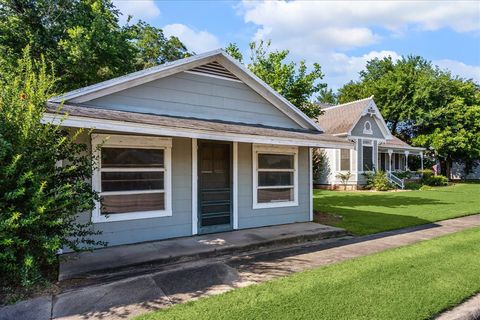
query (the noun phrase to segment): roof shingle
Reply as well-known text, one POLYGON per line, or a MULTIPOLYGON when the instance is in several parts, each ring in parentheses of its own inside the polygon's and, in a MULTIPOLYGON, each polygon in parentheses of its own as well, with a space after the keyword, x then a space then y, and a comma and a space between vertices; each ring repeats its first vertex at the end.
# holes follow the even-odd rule
POLYGON ((322 110, 326 111, 316 119, 317 123, 324 129, 326 133, 333 134, 346 134, 353 126, 358 119, 363 110, 367 107, 373 98, 369 96, 369 98, 362 99, 347 103, 325 108, 322 110))

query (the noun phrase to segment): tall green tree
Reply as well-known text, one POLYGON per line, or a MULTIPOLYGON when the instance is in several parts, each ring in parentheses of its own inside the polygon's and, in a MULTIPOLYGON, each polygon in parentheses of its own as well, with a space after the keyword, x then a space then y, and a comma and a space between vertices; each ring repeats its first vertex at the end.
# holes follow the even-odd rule
POLYGON ((0 0, 0 68, 5 72, 13 72, 24 48, 29 45, 33 59, 39 59, 42 54, 47 61, 53 63, 58 79, 59 92, 73 89, 108 79, 157 64, 183 57, 187 50, 177 38, 166 38, 161 30, 140 22, 132 26, 120 26, 118 18, 120 13, 110 0, 64 0, 60 1, 42 0, 0 0))
MULTIPOLYGON (((302 60, 298 64, 294 62, 288 62, 289 50, 270 50, 270 42, 259 41, 250 43, 250 62, 247 66, 252 72, 264 81, 307 115, 312 118, 318 116, 322 111, 316 104, 312 103, 313 96, 327 85, 320 82, 324 76, 318 63, 313 63, 313 70, 307 71, 306 63, 302 60)), ((243 63, 243 56, 238 48, 235 44, 231 44, 226 47, 226 51, 236 59, 243 63)))
POLYGON ((140 21, 135 24, 126 26, 125 30, 128 34, 134 46, 135 56, 135 69, 139 70, 183 58, 191 55, 184 44, 176 37, 167 38, 164 34, 162 29, 154 27, 143 21, 140 21))

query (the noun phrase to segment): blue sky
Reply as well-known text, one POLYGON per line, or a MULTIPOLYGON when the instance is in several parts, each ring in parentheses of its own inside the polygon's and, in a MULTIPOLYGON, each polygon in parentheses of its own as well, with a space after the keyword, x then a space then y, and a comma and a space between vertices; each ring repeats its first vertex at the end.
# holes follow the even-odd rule
POLYGON ((480 1, 397 1, 393 2, 367 1, 287 1, 189 1, 115 0, 115 5, 125 14, 130 14, 136 19, 141 19, 163 29, 166 34, 178 36, 190 49, 198 53, 225 46, 230 42, 236 42, 248 58, 248 42, 255 40, 272 40, 273 48, 290 50, 292 60, 304 60, 309 64, 319 62, 325 74, 324 80, 334 89, 351 80, 355 80, 368 59, 390 55, 396 59, 403 55, 413 54, 423 56, 443 68, 447 68, 453 73, 480 82, 480 1))

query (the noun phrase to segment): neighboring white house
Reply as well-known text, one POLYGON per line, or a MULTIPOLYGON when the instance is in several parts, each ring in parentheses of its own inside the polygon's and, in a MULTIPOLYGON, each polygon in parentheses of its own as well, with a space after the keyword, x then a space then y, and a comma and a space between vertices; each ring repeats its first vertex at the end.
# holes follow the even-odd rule
POLYGON ((464 178, 468 180, 479 180, 480 178, 480 164, 477 164, 469 174, 465 177, 464 176, 464 164, 458 163, 459 162, 454 162, 452 167, 450 180, 451 179, 456 180, 464 179, 464 178))
POLYGON ((317 118, 318 124, 328 133, 343 138, 347 141, 354 141, 355 149, 323 149, 328 158, 327 167, 322 176, 316 183, 325 186, 334 187, 342 183, 337 174, 351 172, 351 177, 348 184, 355 188, 366 183, 363 173, 378 170, 386 171, 392 182, 399 184, 404 183, 394 175, 397 171, 408 171, 409 157, 415 156, 420 158, 421 166, 423 170, 423 154, 424 148, 413 147, 392 135, 372 97, 366 98, 348 103, 324 108, 325 113, 317 118))

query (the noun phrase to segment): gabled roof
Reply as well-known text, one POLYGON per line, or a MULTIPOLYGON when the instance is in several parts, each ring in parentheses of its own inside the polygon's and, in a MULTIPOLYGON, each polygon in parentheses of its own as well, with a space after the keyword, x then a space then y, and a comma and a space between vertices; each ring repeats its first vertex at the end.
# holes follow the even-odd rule
POLYGON ((241 64, 222 50, 216 50, 193 56, 143 70, 68 92, 60 96, 51 98, 48 102, 59 103, 63 101, 69 103, 82 103, 107 95, 136 86, 181 72, 188 71, 214 62, 220 65, 230 72, 233 76, 239 79, 264 98, 303 128, 319 131, 324 131, 317 123, 308 117, 296 107, 241 64))
POLYGON ((326 133, 337 135, 349 135, 351 131, 355 126, 362 116, 366 114, 368 109, 372 108, 375 112, 375 117, 379 120, 379 125, 386 139, 390 139, 392 136, 377 106, 376 106, 372 96, 370 97, 334 106, 323 108, 324 114, 321 115, 316 119, 320 126, 324 129, 326 133))

